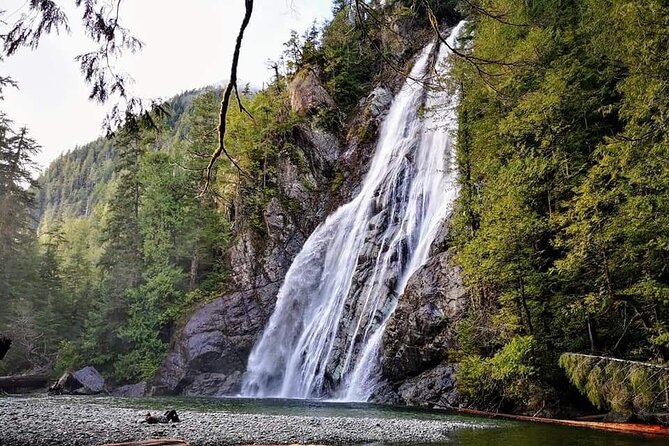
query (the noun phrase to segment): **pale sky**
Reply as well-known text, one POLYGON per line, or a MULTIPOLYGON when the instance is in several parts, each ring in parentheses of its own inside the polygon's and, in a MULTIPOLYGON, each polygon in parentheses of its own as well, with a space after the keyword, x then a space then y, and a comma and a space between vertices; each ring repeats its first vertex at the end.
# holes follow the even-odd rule
MULTIPOLYGON (((243 14, 244 0, 124 0, 121 11, 122 24, 146 45, 139 54, 125 56, 120 66, 134 78, 133 92, 143 98, 168 98, 184 90, 210 85, 227 79, 235 40, 243 14)), ((0 74, 10 76, 19 83, 19 90, 6 88, 0 107, 17 125, 25 125, 43 149, 38 161, 43 168, 61 153, 101 136, 101 124, 110 106, 101 106, 88 100, 89 88, 84 82, 74 57, 95 47, 86 39, 78 22, 81 12, 69 13, 71 33, 45 37, 37 50, 24 49, 1 64, 0 74)), ((239 71, 240 82, 260 86, 271 77, 266 65, 268 59, 278 59, 293 29, 301 33, 315 20, 320 23, 331 17, 331 0, 256 0, 253 14, 243 42, 239 71)), ((12 23, 27 0, 2 0, 2 8, 9 13, 5 20, 12 23)), ((59 0, 59 4, 74 12, 74 0, 59 0)))

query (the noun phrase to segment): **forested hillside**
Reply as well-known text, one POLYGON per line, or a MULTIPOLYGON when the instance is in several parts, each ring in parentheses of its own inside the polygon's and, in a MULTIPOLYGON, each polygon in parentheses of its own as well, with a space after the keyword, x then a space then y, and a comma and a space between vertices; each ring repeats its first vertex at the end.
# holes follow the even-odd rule
MULTIPOLYGON (((8 310, 3 315, 4 332, 12 334, 16 341, 3 368, 10 372, 25 370, 64 370, 91 361, 120 380, 149 376, 160 359, 173 322, 189 304, 221 288, 218 274, 222 274, 219 257, 227 236, 229 225, 219 217, 218 207, 211 196, 198 197, 201 159, 209 148, 195 145, 207 143, 193 133, 203 131, 202 116, 213 110, 209 104, 218 100, 221 91, 210 89, 183 93, 167 103, 168 116, 155 116, 152 126, 137 133, 120 132, 112 139, 102 138, 58 157, 34 184, 34 190, 26 191, 22 212, 36 211, 37 219, 14 223, 28 238, 38 225, 39 241, 29 238, 19 246, 27 251, 4 264, 11 277, 29 277, 3 289, 8 310), (142 297, 154 293, 151 301, 138 298, 142 286, 142 297), (187 147, 184 138, 191 138, 187 147)), ((18 159, 21 170, 31 168, 28 153, 18 159)))
MULTIPOLYGON (((111 197, 111 191, 120 153, 116 149, 117 141, 107 138, 100 138, 94 141, 65 153, 52 162, 38 179, 39 187, 37 191, 37 220, 43 223, 60 218, 84 216, 90 215, 98 204, 107 202, 111 197)), ((168 101, 170 112, 165 124, 168 132, 179 133, 180 117, 191 105, 194 97, 203 92, 202 89, 183 92, 168 101)))
MULTIPOLYGON (((462 85, 463 98, 460 110, 459 153, 462 189, 453 230, 460 264, 473 295, 467 319, 459 327, 460 389, 470 401, 490 408, 502 403, 539 407, 564 399, 565 380, 557 365, 561 352, 578 352, 660 363, 669 360, 669 110, 669 6, 658 0, 518 1, 494 0, 483 2, 484 10, 469 7, 472 57, 460 60, 457 79, 462 85)), ((602 380, 604 371, 595 367, 594 381, 587 385, 588 395, 601 406, 630 412, 644 393, 641 379, 631 382, 629 368, 610 381, 602 380)), ((587 375, 587 370, 576 367, 568 371, 587 375)), ((571 376, 584 386, 583 376, 571 376)))
POLYGON ((112 180, 114 172, 114 166, 118 159, 111 140, 101 138, 61 156, 50 164, 38 181, 40 186, 37 197, 37 217, 39 221, 46 215, 53 219, 56 209, 59 215, 74 216, 90 215, 96 204, 107 199, 108 186, 112 180))

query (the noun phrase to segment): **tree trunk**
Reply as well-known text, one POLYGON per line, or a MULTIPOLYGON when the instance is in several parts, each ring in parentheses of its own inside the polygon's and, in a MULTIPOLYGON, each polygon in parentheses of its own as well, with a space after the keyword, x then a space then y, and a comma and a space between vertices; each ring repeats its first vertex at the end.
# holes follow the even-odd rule
POLYGON ((48 375, 25 375, 23 376, 10 376, 0 377, 0 391, 4 391, 10 393, 15 393, 23 389, 33 389, 43 387, 47 384, 49 379, 48 375))
POLYGON ((197 251, 195 251, 192 256, 189 277, 189 291, 193 291, 197 284, 197 276, 199 265, 199 257, 197 251))

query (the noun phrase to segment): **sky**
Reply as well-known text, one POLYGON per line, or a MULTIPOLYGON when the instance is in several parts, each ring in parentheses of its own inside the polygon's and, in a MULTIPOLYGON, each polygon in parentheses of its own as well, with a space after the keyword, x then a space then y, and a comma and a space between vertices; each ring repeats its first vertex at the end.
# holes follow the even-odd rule
MULTIPOLYGON (((122 3, 121 23, 146 45, 138 54, 124 56, 118 65, 133 78, 132 93, 145 99, 168 98, 185 90, 220 83, 228 77, 234 44, 244 11, 244 0, 126 0, 122 3)), ((69 13, 71 33, 47 36, 36 50, 24 49, 1 63, 0 74, 11 76, 19 85, 19 89, 6 88, 0 107, 17 126, 26 126, 43 149, 37 160, 43 168, 60 154, 102 136, 102 123, 111 105, 99 105, 88 100, 89 89, 79 71, 75 56, 93 49, 95 45, 87 39, 77 21, 82 14, 73 7, 74 0, 56 0, 69 13)), ((258 88, 271 77, 266 61, 278 59, 283 50, 283 43, 289 39, 291 30, 303 31, 316 20, 319 24, 331 17, 331 0, 256 0, 252 17, 244 38, 238 73, 241 84, 248 82, 258 88)), ((27 0, 2 0, 2 9, 6 11, 5 20, 10 23, 18 18, 27 4, 27 0)))

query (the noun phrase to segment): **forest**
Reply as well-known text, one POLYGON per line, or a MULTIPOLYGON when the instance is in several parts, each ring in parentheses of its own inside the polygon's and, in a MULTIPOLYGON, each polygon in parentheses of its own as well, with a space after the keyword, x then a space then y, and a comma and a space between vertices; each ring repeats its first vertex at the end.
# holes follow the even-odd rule
MULTIPOLYGON (((448 356, 458 367, 457 379, 464 406, 532 413, 543 407, 585 403, 570 386, 570 379, 596 406, 634 412, 634 391, 643 392, 630 375, 619 375, 620 391, 598 390, 575 368, 576 357, 559 357, 570 352, 664 365, 669 359, 669 7, 663 0, 536 0, 388 1, 362 22, 351 19, 352 2, 335 1, 332 21, 291 36, 281 65, 286 67, 261 91, 247 87, 240 94, 248 112, 231 106, 226 137, 238 167, 222 159, 216 164, 211 188, 202 191, 203 173, 217 142, 214 130, 223 91, 213 87, 185 92, 165 104, 169 113, 155 115, 151 125, 137 130, 121 127, 110 140, 102 138, 63 154, 36 180, 32 163, 40 145, 3 114, 0 120, 0 303, 0 333, 10 333, 15 343, 0 367, 0 375, 45 369, 55 374, 91 363, 118 384, 154 378, 173 336, 197 306, 228 292, 226 254, 240 228, 251 228, 260 240, 267 230, 262 210, 273 197, 282 200, 276 187, 276 164, 284 157, 306 164, 296 147, 295 127, 307 120, 346 141, 360 100, 395 71, 388 66, 393 52, 384 20, 407 18, 419 38, 432 38, 434 20, 450 23, 463 16, 468 21, 452 75, 434 87, 460 90, 457 154, 460 194, 451 217, 448 242, 470 294, 466 315, 454 328, 458 345, 448 356), (307 118, 291 109, 287 83, 305 67, 314 70, 337 106, 307 118)), ((332 172, 331 187, 337 188, 342 172, 332 172)))
MULTIPOLYGON (((669 351, 669 136, 667 132, 669 103, 669 39, 669 10, 665 2, 610 0, 521 2, 498 0, 486 2, 486 13, 472 8, 474 60, 461 60, 457 80, 462 86, 458 151, 462 188, 454 223, 454 242, 467 282, 473 292, 469 315, 459 328, 462 389, 485 406, 497 395, 519 403, 545 399, 547 394, 559 401, 561 389, 568 385, 557 363, 561 352, 577 352, 665 364, 669 351)), ((596 400, 604 407, 611 402, 596 400)))

